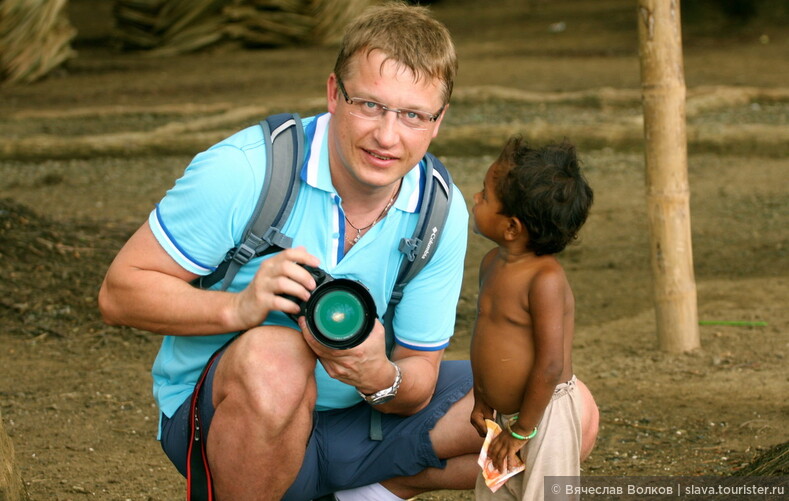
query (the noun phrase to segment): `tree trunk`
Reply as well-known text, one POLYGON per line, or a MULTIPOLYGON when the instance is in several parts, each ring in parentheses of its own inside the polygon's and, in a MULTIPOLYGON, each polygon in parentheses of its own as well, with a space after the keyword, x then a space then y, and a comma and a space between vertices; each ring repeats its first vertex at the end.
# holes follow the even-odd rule
POLYGON ((659 347, 675 354, 700 347, 696 289, 694 276, 691 241, 685 110, 685 89, 683 67, 679 0, 639 0, 638 24, 644 118, 647 209, 649 224, 652 268, 659 347))

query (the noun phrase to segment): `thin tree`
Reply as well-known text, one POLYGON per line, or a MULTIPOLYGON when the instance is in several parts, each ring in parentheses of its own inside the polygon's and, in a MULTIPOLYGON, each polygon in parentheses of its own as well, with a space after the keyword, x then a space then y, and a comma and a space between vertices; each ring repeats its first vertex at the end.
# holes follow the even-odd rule
POLYGON ((692 257, 685 109, 686 90, 684 81, 679 0, 639 0, 638 25, 645 141, 647 211, 649 223, 651 259, 659 347, 675 354, 700 347, 698 322, 697 297, 692 257))

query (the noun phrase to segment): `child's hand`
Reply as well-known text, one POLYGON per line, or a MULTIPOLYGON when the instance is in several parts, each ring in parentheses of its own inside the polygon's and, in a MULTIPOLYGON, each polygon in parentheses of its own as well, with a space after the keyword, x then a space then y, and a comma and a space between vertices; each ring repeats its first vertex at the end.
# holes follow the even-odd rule
POLYGON ((521 440, 515 438, 505 431, 495 437, 491 442, 488 449, 488 456, 491 460, 498 471, 506 474, 508 465, 515 465, 519 463, 517 453, 529 442, 526 440, 521 440))
POLYGON ((470 417, 470 421, 481 437, 485 437, 487 433, 487 427, 484 419, 493 419, 493 408, 489 406, 480 399, 476 398, 470 417))

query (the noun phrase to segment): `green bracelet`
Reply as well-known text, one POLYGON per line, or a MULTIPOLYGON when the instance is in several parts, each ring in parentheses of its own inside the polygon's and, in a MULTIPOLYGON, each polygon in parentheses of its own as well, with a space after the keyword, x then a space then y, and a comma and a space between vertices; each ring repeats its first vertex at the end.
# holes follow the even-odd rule
POLYGON ((533 430, 528 436, 524 436, 519 434, 515 432, 511 429, 511 422, 507 422, 507 429, 511 435, 513 437, 520 440, 529 440, 533 438, 537 434, 538 430, 536 426, 535 426, 533 430))

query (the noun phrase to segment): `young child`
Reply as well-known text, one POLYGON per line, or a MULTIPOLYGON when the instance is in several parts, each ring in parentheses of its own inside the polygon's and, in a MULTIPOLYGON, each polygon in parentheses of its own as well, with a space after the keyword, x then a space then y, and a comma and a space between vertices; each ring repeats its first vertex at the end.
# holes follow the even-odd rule
POLYGON ((471 343, 475 404, 470 419, 481 436, 486 434, 486 419, 495 420, 503 430, 489 444, 487 454, 498 471, 504 473, 522 460, 526 470, 508 479, 504 486, 494 492, 487 486, 481 472, 476 488, 476 500, 520 499, 525 500, 543 499, 543 476, 576 476, 580 474, 583 398, 572 368, 572 348, 574 324, 574 297, 562 267, 555 256, 573 240, 586 220, 594 195, 580 171, 574 146, 566 142, 533 150, 520 137, 513 137, 506 144, 500 156, 487 171, 481 192, 475 194, 473 211, 475 231, 498 245, 482 258, 480 269, 480 287, 477 318, 471 343))

